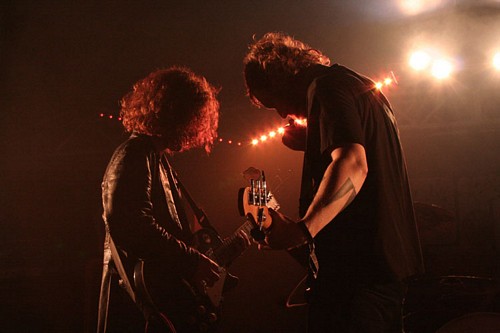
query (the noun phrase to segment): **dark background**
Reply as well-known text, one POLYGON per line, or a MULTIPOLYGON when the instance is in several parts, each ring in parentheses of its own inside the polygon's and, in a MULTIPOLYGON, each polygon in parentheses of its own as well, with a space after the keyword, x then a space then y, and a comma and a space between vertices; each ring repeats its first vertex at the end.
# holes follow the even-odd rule
MULTIPOLYGON (((500 48, 500 8, 497 1, 451 1, 419 15, 404 15, 398 8, 399 1, 227 1, 186 1, 3 1, 0 7, 0 252, 0 332, 93 332, 95 328, 102 259, 103 224, 101 220, 100 182, 112 150, 126 137, 116 116, 119 110, 119 99, 131 88, 133 83, 155 69, 175 65, 186 65, 222 89, 219 95, 221 105, 220 136, 224 141, 216 145, 210 155, 198 150, 175 156, 172 162, 191 193, 224 237, 244 223, 237 210, 237 190, 246 184, 240 173, 249 166, 263 168, 284 212, 296 217, 302 153, 287 150, 277 140, 253 147, 247 143, 254 136, 284 124, 276 114, 255 109, 245 97, 241 62, 252 36, 275 30, 284 31, 325 52, 333 60, 379 80, 393 71, 399 82, 385 91, 396 110, 415 199, 428 273, 435 277, 452 275, 499 278, 500 229, 499 184, 500 73, 489 70, 487 62, 491 48, 500 48), (451 80, 441 84, 408 71, 407 54, 414 41, 427 39, 459 56, 460 69, 451 80), (243 142, 242 146, 227 143, 227 139, 243 142)), ((305 272, 284 252, 263 253, 252 247, 236 261, 231 271, 240 277, 240 286, 226 297, 221 332, 304 332, 305 307, 286 309, 283 302, 305 272)))

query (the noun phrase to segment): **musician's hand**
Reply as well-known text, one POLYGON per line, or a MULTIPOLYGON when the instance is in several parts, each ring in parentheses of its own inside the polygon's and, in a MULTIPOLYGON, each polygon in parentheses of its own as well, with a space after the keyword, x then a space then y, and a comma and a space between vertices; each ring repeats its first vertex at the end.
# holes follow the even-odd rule
POLYGON ((293 220, 281 213, 272 209, 269 209, 269 213, 272 219, 272 223, 266 232, 264 243, 260 248, 264 248, 267 246, 272 249, 276 250, 289 249, 303 244, 309 240, 303 229, 293 220))
POLYGON ((237 242, 238 248, 240 251, 244 251, 246 249, 250 246, 251 246, 252 242, 251 238, 245 231, 241 230, 237 233, 237 242))
POLYGON ((216 281, 220 278, 219 271, 220 273, 220 267, 212 260, 206 256, 202 254, 198 264, 197 270, 195 272, 192 279, 192 282, 198 290, 202 292, 206 292, 206 288, 213 286, 216 281))

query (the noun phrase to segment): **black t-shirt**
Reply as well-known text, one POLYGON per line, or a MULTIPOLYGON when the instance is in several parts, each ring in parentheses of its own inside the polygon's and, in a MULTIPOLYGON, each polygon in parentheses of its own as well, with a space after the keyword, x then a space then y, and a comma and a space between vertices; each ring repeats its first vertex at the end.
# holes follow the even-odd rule
POLYGON ((401 280, 423 272, 423 264, 403 152, 401 146, 396 122, 391 106, 383 94, 376 89, 373 81, 343 66, 333 65, 313 81, 308 90, 308 121, 306 149, 304 163, 300 210, 303 215, 317 190, 326 168, 331 162, 331 151, 346 144, 359 143, 365 148, 368 166, 368 175, 361 189, 351 204, 347 207, 315 237, 316 251, 319 261, 319 280, 330 281, 334 279, 341 281, 382 283, 401 280))

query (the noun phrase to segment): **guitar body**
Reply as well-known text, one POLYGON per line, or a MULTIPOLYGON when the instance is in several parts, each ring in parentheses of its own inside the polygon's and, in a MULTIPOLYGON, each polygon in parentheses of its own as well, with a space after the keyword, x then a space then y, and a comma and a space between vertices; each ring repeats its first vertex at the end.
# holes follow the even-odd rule
POLYGON ((219 272, 220 278, 212 287, 207 288, 206 293, 211 305, 216 308, 219 308, 223 300, 223 295, 225 292, 235 288, 238 282, 238 278, 230 274, 226 269, 230 264, 232 260, 241 254, 242 249, 233 249, 225 244, 216 231, 209 228, 203 228, 194 233, 193 246, 199 251, 219 264, 221 268, 219 272))
MULTIPOLYGON (((164 268, 153 267, 158 265, 141 261, 135 266, 134 277, 136 287, 142 295, 146 295, 157 310, 166 315, 173 325, 178 333, 183 332, 215 332, 220 321, 220 316, 224 293, 236 286, 238 279, 232 275, 221 265, 220 278, 212 287, 207 287, 206 292, 200 291, 187 280, 164 268)), ((225 245, 215 230, 207 228, 203 228, 194 233, 192 246, 216 262, 221 261, 214 255, 225 245)), ((236 256, 240 254, 232 254, 236 256)))
POLYGON ((279 210, 279 205, 272 194, 268 191, 263 172, 256 169, 248 169, 245 176, 250 180, 251 186, 240 189, 238 201, 240 214, 246 218, 246 222, 238 228, 234 234, 223 240, 213 228, 203 228, 195 232, 191 246, 213 260, 221 267, 219 272, 220 278, 212 287, 208 287, 205 291, 200 291, 189 281, 177 275, 160 263, 147 263, 139 260, 134 269, 134 281, 139 294, 143 295, 147 305, 166 315, 175 328, 176 333, 187 333, 216 332, 219 323, 223 294, 236 286, 238 279, 227 272, 226 268, 247 248, 241 244, 240 232, 251 234, 254 238, 263 237, 264 231, 271 225, 272 220, 267 209, 279 210))

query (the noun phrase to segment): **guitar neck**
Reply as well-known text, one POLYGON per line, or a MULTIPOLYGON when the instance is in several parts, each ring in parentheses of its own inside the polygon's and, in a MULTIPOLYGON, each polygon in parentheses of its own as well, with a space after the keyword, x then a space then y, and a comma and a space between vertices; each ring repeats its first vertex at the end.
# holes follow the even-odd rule
POLYGON ((247 220, 244 224, 239 227, 232 235, 224 239, 221 245, 215 249, 214 248, 213 254, 217 263, 224 267, 228 267, 234 259, 238 257, 244 252, 245 248, 241 246, 241 240, 239 236, 239 232, 243 231, 248 234, 250 234, 250 231, 255 227, 253 221, 247 220))

